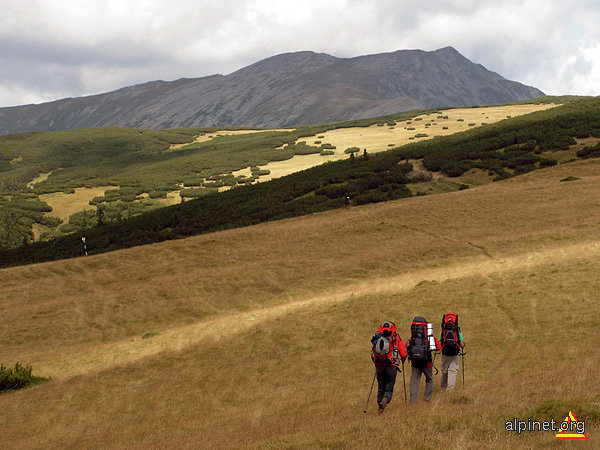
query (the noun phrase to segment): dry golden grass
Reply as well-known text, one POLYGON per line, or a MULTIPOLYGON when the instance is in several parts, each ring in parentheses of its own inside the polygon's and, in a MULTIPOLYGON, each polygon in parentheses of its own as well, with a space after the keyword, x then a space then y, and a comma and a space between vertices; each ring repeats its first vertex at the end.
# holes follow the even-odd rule
POLYGON ((52 174, 52 170, 51 172, 43 173, 40 174, 27 184, 27 187, 31 188, 36 184, 46 180, 52 174))
POLYGON ((494 123, 504 119, 556 107, 558 104, 527 104, 525 105, 511 105, 474 108, 461 108, 442 110, 438 113, 431 113, 418 116, 411 120, 397 122, 396 126, 381 126, 375 125, 368 127, 342 128, 329 131, 316 136, 301 139, 306 141, 308 145, 313 145, 316 140, 336 146, 336 153, 346 157, 343 153, 346 148, 356 146, 366 148, 368 152, 376 152, 388 150, 391 144, 397 146, 438 136, 450 135, 462 131, 487 123, 494 123), (428 138, 416 138, 412 141, 410 138, 422 133, 428 134, 428 138), (441 116, 445 118, 437 118, 441 116))
POLYGON ((264 166, 259 167, 262 169, 266 169, 271 172, 267 175, 262 175, 258 177, 259 182, 268 181, 275 178, 278 178, 322 164, 328 161, 334 161, 348 158, 347 154, 342 157, 338 154, 334 155, 327 155, 323 156, 319 154, 300 155, 296 155, 289 159, 280 161, 271 162, 264 166))
POLYGON ((321 133, 317 135, 299 139, 298 142, 304 141, 309 145, 319 146, 323 143, 329 143, 336 147, 333 155, 298 155, 288 160, 272 162, 260 168, 270 170, 272 174, 259 177, 260 182, 283 176, 321 164, 328 161, 335 161, 349 158, 344 152, 348 147, 357 147, 370 153, 374 153, 389 150, 390 148, 439 136, 445 136, 486 124, 491 124, 510 117, 514 117, 559 106, 555 104, 526 104, 524 105, 510 105, 473 108, 461 108, 442 110, 438 113, 424 114, 407 121, 400 121, 394 126, 381 126, 375 125, 368 127, 341 128, 321 133), (428 137, 414 137, 425 133, 428 137))
POLYGON ((85 258, 0 270, 0 303, 3 313, 0 334, 0 362, 32 364, 37 374, 53 376, 51 383, 0 397, 3 422, 0 444, 3 448, 93 447, 112 448, 273 448, 308 447, 547 448, 557 445, 552 432, 515 434, 504 431, 505 422, 516 417, 562 420, 570 408, 585 423, 589 440, 576 445, 596 449, 600 441, 598 354, 599 323, 600 203, 595 199, 600 176, 600 161, 584 161, 559 166, 465 191, 346 209, 85 258), (395 398, 383 418, 376 414, 373 398, 367 415, 362 414, 373 374, 368 341, 379 321, 394 318, 405 338, 414 315, 424 315, 438 328, 442 312, 459 311, 467 342, 466 386, 449 395, 436 394, 433 404, 404 406, 401 376, 397 380, 395 398), (571 174, 582 180, 559 182, 571 174), (147 332, 161 333, 143 340, 147 332))
POLYGON ((64 221, 68 220, 69 216, 86 209, 94 209, 94 207, 89 205, 89 201, 98 196, 103 196, 106 190, 119 188, 116 186, 98 186, 100 187, 82 188, 77 188, 73 194, 67 194, 60 192, 40 195, 39 198, 53 208, 53 211, 47 215, 61 218, 64 221))

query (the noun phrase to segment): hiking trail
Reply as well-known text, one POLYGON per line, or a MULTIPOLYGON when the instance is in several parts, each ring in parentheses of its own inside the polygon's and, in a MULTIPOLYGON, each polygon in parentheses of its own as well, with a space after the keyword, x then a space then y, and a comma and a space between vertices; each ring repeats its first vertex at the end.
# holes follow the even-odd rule
POLYGON ((56 358, 36 364, 40 371, 56 379, 64 379, 83 374, 105 370, 117 366, 133 363, 144 358, 154 356, 162 352, 178 352, 212 338, 227 325, 230 334, 240 334, 263 322, 318 305, 327 305, 340 303, 359 296, 369 296, 409 291, 423 281, 441 282, 477 276, 485 276, 533 268, 580 258, 600 257, 600 240, 557 247, 510 256, 491 259, 483 254, 484 260, 480 258, 464 263, 406 273, 395 276, 365 280, 306 299, 258 309, 249 312, 231 313, 225 316, 180 327, 163 330, 151 339, 131 338, 118 342, 99 345, 85 351, 65 354, 63 358, 56 358))

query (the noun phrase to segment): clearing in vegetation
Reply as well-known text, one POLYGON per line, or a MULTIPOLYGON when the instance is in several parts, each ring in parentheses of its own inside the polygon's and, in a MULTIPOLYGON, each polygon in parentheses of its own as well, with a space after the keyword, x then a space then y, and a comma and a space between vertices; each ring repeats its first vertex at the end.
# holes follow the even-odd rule
POLYGON ((321 164, 326 161, 336 161, 348 158, 348 154, 344 153, 347 148, 358 147, 360 155, 365 148, 369 154, 389 150, 393 147, 399 147, 412 142, 452 134, 478 126, 494 123, 504 119, 556 107, 558 104, 549 104, 527 104, 494 106, 474 108, 459 108, 443 110, 420 115, 403 121, 379 122, 368 127, 357 127, 341 128, 324 132, 316 135, 301 138, 296 143, 304 142, 310 146, 321 147, 323 143, 327 143, 334 147, 331 154, 323 155, 297 155, 288 160, 271 162, 260 168, 269 170, 270 174, 258 177, 258 181, 264 181, 283 176, 321 164))
POLYGON ((104 196, 105 192, 110 189, 118 189, 118 186, 100 186, 98 187, 87 187, 74 189, 74 192, 68 194, 61 192, 57 193, 43 194, 39 196, 39 200, 46 202, 52 209, 52 216, 59 217, 62 221, 67 221, 70 216, 81 211, 95 209, 90 205, 90 201, 99 196, 104 196))

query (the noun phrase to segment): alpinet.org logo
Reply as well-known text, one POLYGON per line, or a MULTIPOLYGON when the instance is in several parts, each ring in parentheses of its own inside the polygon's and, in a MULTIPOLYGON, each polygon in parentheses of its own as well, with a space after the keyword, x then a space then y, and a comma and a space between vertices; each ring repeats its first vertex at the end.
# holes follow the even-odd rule
POLYGON ((556 436, 557 439, 589 439, 585 433, 585 423, 578 420, 575 416, 572 411, 569 411, 569 415, 565 419, 560 425, 561 430, 556 436), (572 433, 574 429, 575 433, 572 433))
POLYGON ((520 435, 521 433, 528 432, 549 431, 554 432, 557 439, 589 439, 585 433, 585 421, 577 419, 573 412, 570 410, 568 415, 563 422, 558 422, 554 419, 547 421, 542 421, 531 418, 524 420, 520 420, 516 418, 505 423, 505 430, 511 432, 515 432, 520 435))

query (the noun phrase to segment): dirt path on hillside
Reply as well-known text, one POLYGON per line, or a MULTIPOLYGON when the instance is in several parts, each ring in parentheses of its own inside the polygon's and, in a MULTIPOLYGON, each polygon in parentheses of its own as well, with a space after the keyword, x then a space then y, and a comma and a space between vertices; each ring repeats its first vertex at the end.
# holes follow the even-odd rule
POLYGON ((37 362, 36 367, 40 372, 57 379, 63 379, 86 373, 99 371, 134 362, 146 357, 150 357, 165 351, 171 352, 182 350, 212 338, 226 326, 230 333, 239 334, 245 332, 259 323, 267 321, 314 306, 340 303, 352 298, 409 291, 422 282, 429 281, 440 282, 478 276, 485 276, 513 271, 528 270, 538 267, 583 258, 600 257, 600 241, 592 241, 587 243, 555 247, 544 250, 525 253, 519 255, 493 259, 484 254, 484 258, 465 263, 403 274, 396 276, 359 282, 307 299, 244 313, 236 313, 178 328, 163 330, 157 335, 147 339, 138 338, 100 346, 78 353, 70 354, 61 359, 53 355, 51 360, 37 362))

